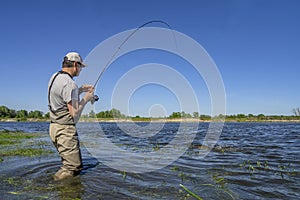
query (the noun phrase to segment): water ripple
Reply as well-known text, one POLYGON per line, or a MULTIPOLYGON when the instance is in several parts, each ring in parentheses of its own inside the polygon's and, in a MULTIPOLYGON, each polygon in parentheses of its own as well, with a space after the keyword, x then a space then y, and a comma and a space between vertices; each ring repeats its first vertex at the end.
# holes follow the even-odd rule
MULTIPOLYGON (((53 199, 174 199, 187 199, 187 193, 178 184, 182 184, 204 199, 299 199, 300 177, 300 124, 294 123, 226 123, 221 136, 216 145, 205 158, 196 157, 207 148, 202 143, 208 128, 208 123, 200 123, 197 133, 196 137, 187 152, 170 165, 159 170, 146 173, 132 173, 112 169, 93 157, 83 144, 82 148, 84 169, 80 176, 70 180, 56 182, 51 178, 61 165, 59 157, 56 153, 47 156, 27 158, 19 157, 10 157, 0 163, 1 176, 0 180, 2 199, 40 199, 44 198, 53 199)), ((99 123, 106 136, 115 144, 126 150, 134 152, 150 152, 167 145, 174 137, 179 127, 179 123, 166 123, 160 132, 148 138, 134 137, 120 130, 116 123, 99 123)), ((19 130, 30 132, 41 132, 47 137, 48 123, 30 123, 0 123, 0 129, 19 130)), ((81 130, 89 130, 82 134, 97 134, 97 130, 93 129, 94 125, 89 123, 80 123, 78 127, 81 130)), ((118 155, 111 155, 108 148, 105 155, 108 160, 113 156, 118 157, 118 155)), ((44 137, 43 141, 51 143, 49 139, 44 137)), ((50 143, 46 148, 55 149, 50 143)), ((120 165, 126 162, 120 157, 120 165)))

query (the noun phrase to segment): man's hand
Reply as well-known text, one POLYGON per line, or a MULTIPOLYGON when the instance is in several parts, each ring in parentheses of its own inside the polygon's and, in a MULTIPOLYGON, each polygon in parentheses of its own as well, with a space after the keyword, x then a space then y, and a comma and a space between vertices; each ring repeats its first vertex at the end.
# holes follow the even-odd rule
POLYGON ((92 85, 82 85, 79 89, 79 94, 81 94, 83 92, 94 92, 94 86, 92 85))
POLYGON ((92 88, 88 86, 89 89, 86 91, 84 96, 80 102, 76 101, 71 101, 68 103, 68 107, 69 111, 73 118, 74 118, 75 122, 77 122, 80 116, 82 111, 87 103, 91 101, 92 103, 94 100, 94 90, 93 86, 92 88))
POLYGON ((94 89, 89 89, 85 94, 84 96, 84 100, 87 102, 91 101, 92 103, 94 100, 94 89))

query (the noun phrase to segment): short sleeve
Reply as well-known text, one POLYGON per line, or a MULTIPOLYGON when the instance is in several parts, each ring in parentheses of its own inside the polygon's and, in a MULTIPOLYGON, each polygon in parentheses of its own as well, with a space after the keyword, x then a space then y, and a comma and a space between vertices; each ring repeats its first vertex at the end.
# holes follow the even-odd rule
POLYGON ((62 97, 63 95, 63 100, 67 103, 72 102, 70 101, 75 100, 79 101, 79 90, 76 84, 74 83, 70 83, 68 84, 64 87, 62 97))

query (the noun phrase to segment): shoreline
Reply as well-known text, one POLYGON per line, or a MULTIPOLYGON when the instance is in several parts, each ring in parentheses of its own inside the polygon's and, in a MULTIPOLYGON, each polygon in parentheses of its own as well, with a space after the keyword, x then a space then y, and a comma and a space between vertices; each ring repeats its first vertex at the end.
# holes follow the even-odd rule
MULTIPOLYGON (((93 122, 151 122, 155 123, 156 122, 160 123, 177 122, 181 122, 192 123, 196 122, 200 123, 219 122, 230 123, 228 122, 235 123, 268 123, 266 122, 275 123, 281 123, 279 122, 286 123, 300 123, 300 120, 276 120, 272 119, 268 120, 235 120, 229 119, 231 120, 226 119, 222 121, 217 119, 213 120, 204 120, 192 118, 181 118, 177 119, 157 118, 137 119, 122 119, 104 118, 100 119, 94 118, 81 118, 78 123, 93 122)), ((36 119, 32 118, 24 119, 6 118, 8 119, 0 119, 0 122, 50 122, 50 120, 48 119, 36 119)))

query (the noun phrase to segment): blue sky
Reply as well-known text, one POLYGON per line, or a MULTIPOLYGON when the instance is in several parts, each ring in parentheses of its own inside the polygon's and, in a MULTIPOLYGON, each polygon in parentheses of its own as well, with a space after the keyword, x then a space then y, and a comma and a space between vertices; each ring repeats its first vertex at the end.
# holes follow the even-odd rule
MULTIPOLYGON (((0 41, 1 67, 0 89, 1 93, 0 104, 13 109, 40 110, 47 113, 47 86, 50 76, 60 69, 63 56, 69 51, 78 51, 84 58, 100 43, 110 37, 123 31, 133 29, 150 20, 162 20, 171 25, 174 30, 184 33, 202 45, 217 65, 223 80, 226 92, 227 102, 227 114, 233 114, 242 113, 246 114, 291 115, 293 108, 300 106, 299 80, 300 68, 300 11, 300 2, 296 0, 221 0, 203 1, 199 0, 189 1, 129 1, 102 0, 98 1, 57 1, 8 0, 0 2, 0 41)), ((178 111, 178 107, 170 91, 154 86, 146 86, 136 92, 130 102, 131 114, 147 116, 147 111, 152 104, 166 104, 167 112, 178 111), (152 95, 160 94, 159 100, 153 101, 152 95)), ((114 80, 122 75, 115 75, 123 72, 116 63, 103 77, 102 83, 97 88, 97 92, 102 100, 96 104, 96 111, 110 109, 110 96, 111 82, 107 80, 114 80)), ((181 63, 181 71, 197 91, 198 98, 203 99, 201 114, 209 114, 209 99, 207 91, 202 91, 201 81, 194 77, 191 69, 182 61, 178 60, 174 65, 181 63)), ((138 64, 151 62, 150 58, 154 58, 154 62, 167 59, 168 55, 163 54, 155 58, 155 53, 149 52, 149 57, 145 51, 138 64)), ((128 68, 136 66, 135 59, 129 55, 121 58, 128 68)))

